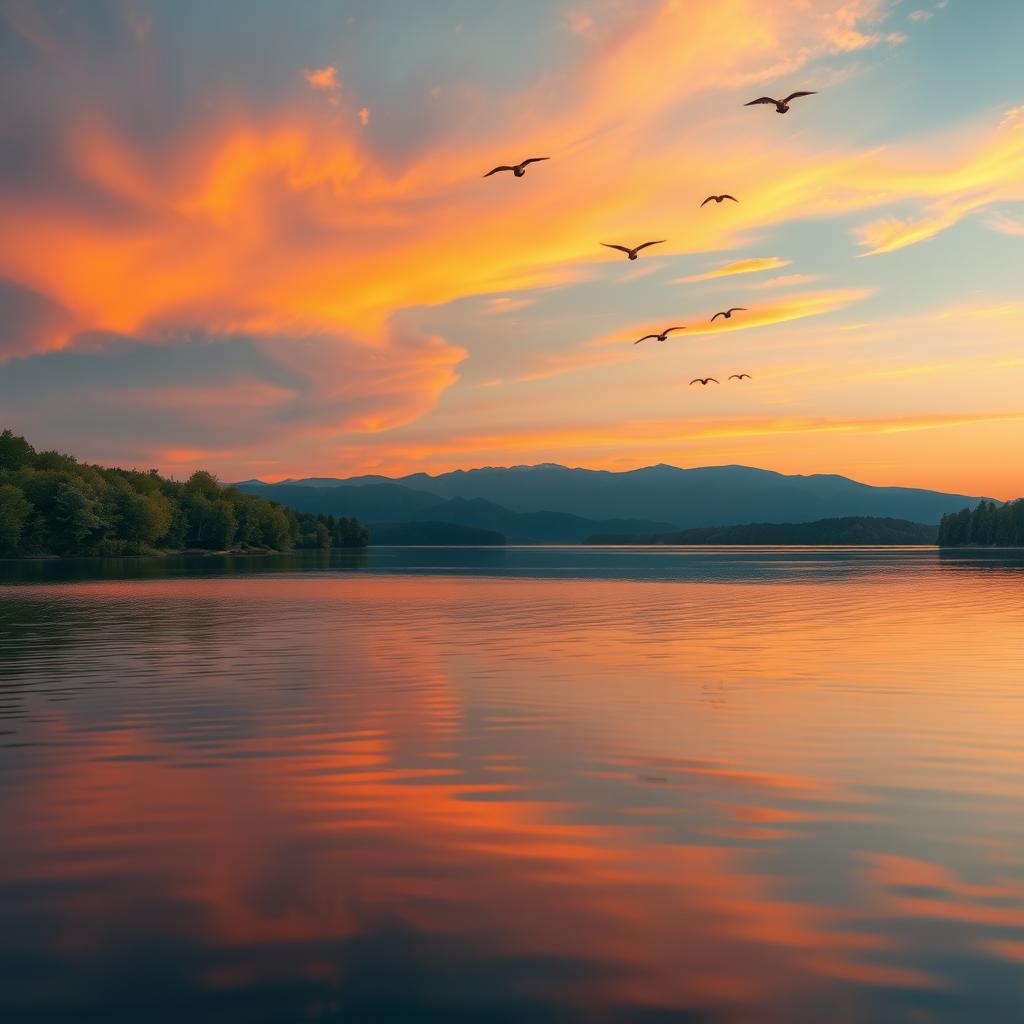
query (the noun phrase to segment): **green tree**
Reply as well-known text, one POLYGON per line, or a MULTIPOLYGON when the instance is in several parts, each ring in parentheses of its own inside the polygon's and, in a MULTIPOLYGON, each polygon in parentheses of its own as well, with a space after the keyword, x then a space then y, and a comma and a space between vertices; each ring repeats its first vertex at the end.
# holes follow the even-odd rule
POLYGON ((306 513, 299 515, 300 532, 296 544, 300 548, 313 548, 326 549, 331 547, 332 539, 326 524, 313 514, 306 513))
POLYGON ((122 539, 151 547, 159 539, 165 536, 171 524, 172 514, 170 503, 159 491, 143 495, 125 484, 117 493, 116 505, 118 514, 117 535, 122 539))
POLYGON ((944 534, 945 539, 941 542, 948 546, 964 545, 970 543, 971 525, 971 518, 972 514, 970 509, 964 508, 960 512, 951 514, 948 518, 944 534))
POLYGON ((1019 499, 1010 505, 1008 514, 1010 518, 1012 526, 1012 539, 1011 543, 1016 546, 1024 546, 1024 499, 1019 499))
POLYGON ((79 465, 74 457, 52 450, 37 453, 32 460, 33 468, 43 471, 49 470, 68 473, 70 475, 76 475, 79 465))
POLYGON ((225 500, 218 500, 211 503, 208 523, 207 542, 208 546, 216 550, 223 550, 231 547, 234 540, 237 525, 234 511, 230 503, 225 500))
POLYGON ((16 550, 24 528, 32 513, 32 507, 19 488, 11 484, 0 484, 0 553, 8 554, 16 550))
POLYGON ((973 512, 971 520, 970 539, 971 544, 988 546, 994 542, 995 522, 995 506, 992 502, 982 501, 973 512))
POLYGON ((366 527, 354 517, 339 517, 335 524, 333 534, 333 543, 335 547, 352 548, 359 548, 367 546, 369 539, 369 533, 366 527))
POLYGON ((24 437, 14 435, 11 430, 5 429, 0 435, 0 470, 14 470, 19 469, 30 464, 35 454, 34 450, 24 437))
POLYGON ((296 513, 264 498, 221 485, 211 473, 198 470, 184 483, 164 479, 156 472, 94 466, 55 451, 36 452, 26 440, 5 429, 0 436, 0 551, 24 555, 96 553, 101 554, 141 553, 150 548, 178 549, 185 547, 221 550, 236 544, 250 548, 286 550, 298 544, 323 548, 335 543, 359 543, 365 532, 358 521, 296 513))
POLYGON ((187 491, 201 495, 211 501, 217 499, 221 493, 221 488, 215 476, 207 471, 197 471, 191 475, 185 485, 187 491))
POLYGON ((54 490, 50 523, 50 543, 57 554, 77 553, 88 547, 88 541, 97 539, 103 528, 103 522, 97 512, 97 503, 79 480, 60 480, 54 490))
POLYGON ((160 547, 177 550, 185 547, 189 526, 188 517, 186 511, 182 505, 176 502, 171 505, 172 511, 168 528, 164 535, 156 540, 160 547))

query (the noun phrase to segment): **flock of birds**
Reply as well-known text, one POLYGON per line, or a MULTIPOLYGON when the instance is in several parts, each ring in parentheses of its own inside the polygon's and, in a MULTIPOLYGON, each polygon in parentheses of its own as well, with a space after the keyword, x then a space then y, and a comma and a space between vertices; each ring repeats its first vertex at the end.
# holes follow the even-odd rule
MULTIPOLYGON (((779 114, 788 113, 792 100, 816 94, 812 91, 796 91, 781 99, 764 96, 748 102, 744 106, 771 104, 779 114)), ((511 171, 517 179, 524 176, 528 165, 550 159, 549 157, 531 157, 512 165, 498 165, 482 176, 488 177, 500 172, 511 171)), ((631 262, 637 260, 640 252, 651 246, 664 244, 665 239, 648 241, 633 247, 619 244, 601 242, 601 245, 624 253, 631 262)), ((686 326, 679 325, 666 328, 660 332, 647 334, 632 343, 637 344, 649 340, 666 341, 670 333, 685 330, 686 326)), ((712 202, 719 206, 725 199, 738 203, 738 199, 732 194, 725 193, 717 195, 710 195, 700 203, 701 208, 712 202)), ((729 320, 734 313, 747 311, 746 307, 731 307, 715 313, 711 318, 712 323, 719 317, 729 320)), ((690 381, 690 386, 698 384, 706 386, 710 383, 719 384, 718 380, 712 377, 699 377, 690 381)), ((727 379, 740 381, 752 378, 748 373, 731 374, 727 379)))

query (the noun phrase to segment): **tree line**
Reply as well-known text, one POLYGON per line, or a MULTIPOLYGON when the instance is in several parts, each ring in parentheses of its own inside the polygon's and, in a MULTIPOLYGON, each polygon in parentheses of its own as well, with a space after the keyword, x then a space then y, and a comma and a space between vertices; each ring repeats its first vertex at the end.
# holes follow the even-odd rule
POLYGON ((220 484, 211 473, 199 470, 182 483, 161 477, 156 470, 142 471, 102 467, 78 462, 74 457, 54 451, 37 452, 25 439, 5 429, 0 435, 0 556, 77 555, 126 555, 188 549, 219 550, 284 550, 299 548, 365 547, 369 538, 366 529, 356 518, 298 513, 269 500, 220 484))
POLYGON ((965 508, 958 512, 944 515, 939 524, 937 542, 939 546, 1024 546, 1024 498, 998 506, 992 501, 982 501, 975 509, 965 508))

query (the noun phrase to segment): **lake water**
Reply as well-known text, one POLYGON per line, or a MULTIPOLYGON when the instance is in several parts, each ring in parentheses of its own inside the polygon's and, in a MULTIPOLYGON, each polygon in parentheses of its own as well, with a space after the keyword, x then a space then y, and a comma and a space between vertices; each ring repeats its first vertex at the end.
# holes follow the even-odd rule
POLYGON ((934 550, 552 549, 373 549, 366 555, 0 563, 0 857, 0 1017, 6 1022, 420 1022, 1006 1022, 1024 1019, 1024 561, 998 553, 941 555, 934 550))

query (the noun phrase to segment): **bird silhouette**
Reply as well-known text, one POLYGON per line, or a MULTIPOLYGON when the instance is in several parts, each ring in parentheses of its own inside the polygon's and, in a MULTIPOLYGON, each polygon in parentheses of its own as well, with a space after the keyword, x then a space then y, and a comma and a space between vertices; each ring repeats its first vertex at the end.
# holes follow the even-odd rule
POLYGON ((662 332, 649 334, 642 337, 633 342, 633 344, 638 344, 645 340, 651 339, 655 339, 661 342, 664 342, 670 332, 678 330, 687 329, 683 326, 675 326, 664 329, 662 332))
POLYGON ((796 98, 817 94, 813 91, 797 91, 780 100, 770 97, 764 96, 744 104, 746 106, 761 104, 774 104, 778 114, 785 114, 790 109, 789 103, 796 98))
POLYGON ((745 373, 736 374, 730 375, 728 379, 735 379, 739 380, 746 379, 751 379, 750 375, 745 373))
POLYGON ((482 177, 487 177, 499 172, 506 171, 512 171, 517 178, 524 176, 526 166, 532 163, 551 159, 548 157, 541 157, 537 158, 529 158, 522 161, 516 165, 498 165, 482 177))
POLYGON ((740 201, 730 194, 723 194, 719 195, 710 195, 699 205, 702 207, 713 200, 717 204, 721 204, 723 200, 728 199, 738 203, 740 201))
POLYGON ((608 243, 600 243, 604 246, 615 249, 627 254, 629 260, 637 260, 639 251, 649 246, 657 244, 663 244, 665 240, 658 240, 656 241, 649 241, 632 248, 620 245, 608 243))
POLYGON ((690 385, 699 383, 703 386, 706 386, 709 382, 720 383, 717 379, 708 377, 706 378, 698 378, 691 380, 690 385))
POLYGON ((731 319, 733 312, 738 311, 746 311, 746 307, 732 307, 726 310, 717 312, 711 319, 712 323, 717 317, 721 316, 727 319, 731 319))

